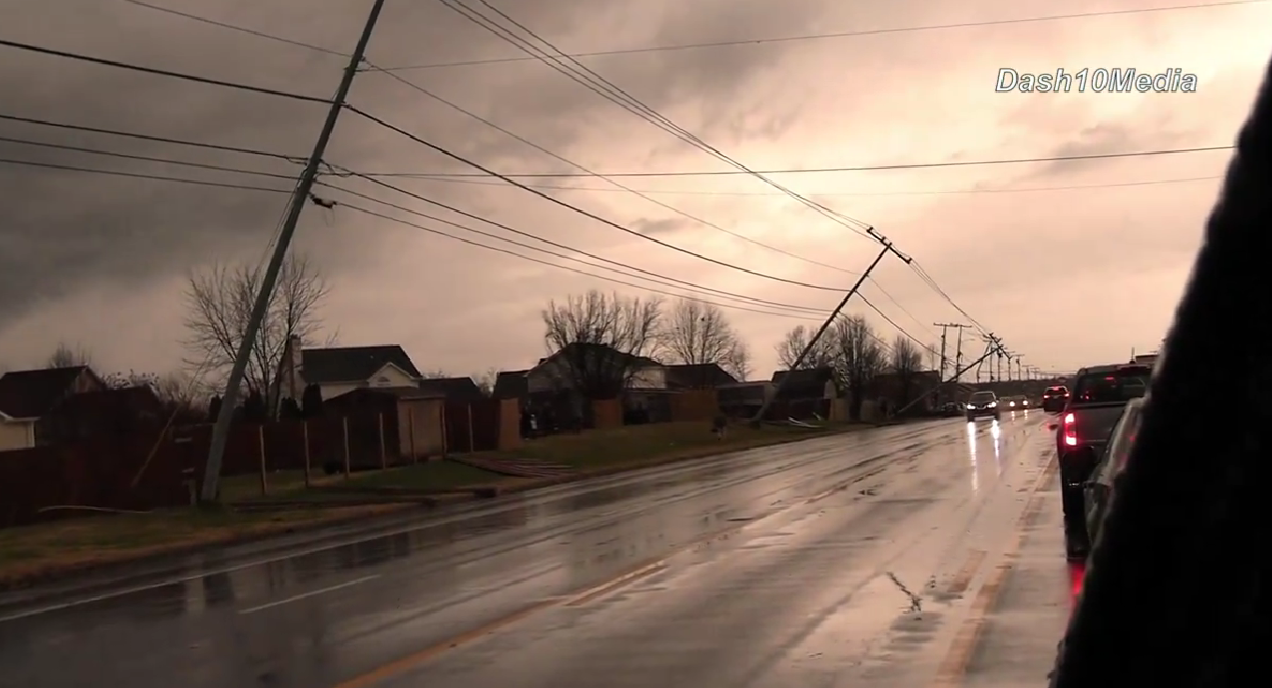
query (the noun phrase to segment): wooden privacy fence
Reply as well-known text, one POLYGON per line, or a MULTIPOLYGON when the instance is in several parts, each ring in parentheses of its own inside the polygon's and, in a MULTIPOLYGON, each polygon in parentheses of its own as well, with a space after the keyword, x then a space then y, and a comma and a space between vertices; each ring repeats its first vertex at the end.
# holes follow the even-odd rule
POLYGON ((159 441, 158 430, 121 437, 105 437, 89 441, 0 452, 0 527, 25 525, 41 521, 91 514, 98 510, 141 510, 190 504, 192 492, 184 474, 184 457, 170 441, 159 441), (41 511, 50 507, 82 507, 76 508, 41 511))

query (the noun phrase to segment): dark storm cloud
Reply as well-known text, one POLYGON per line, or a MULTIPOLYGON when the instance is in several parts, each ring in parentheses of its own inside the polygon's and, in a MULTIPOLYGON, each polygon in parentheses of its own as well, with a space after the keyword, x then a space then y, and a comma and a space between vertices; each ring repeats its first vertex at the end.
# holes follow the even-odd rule
POLYGON ((670 234, 687 228, 690 224, 684 220, 671 218, 659 219, 653 219, 641 218, 630 224, 631 228, 647 236, 660 236, 670 234))
MULTIPOLYGON (((258 255, 277 224, 286 194, 196 186, 0 164, 0 294, 0 330, 41 302, 91 289, 104 281, 139 286, 214 259, 258 255)), ((0 113, 299 155, 307 154, 324 114, 324 106, 111 69, 0 47, 0 113)), ((8 3, 0 12, 5 36, 38 45, 321 97, 333 93, 344 59, 201 24, 115 0, 63 0, 56 3, 8 3)), ((505 11, 566 50, 676 42, 800 30, 816 19, 815 3, 791 6, 759 0, 676 3, 667 10, 659 2, 523 0, 503 4, 505 11)), ((597 118, 634 117, 541 64, 534 63, 398 72, 549 149, 567 149, 597 118)), ((781 50, 671 52, 589 63, 656 109, 669 109, 681 101, 716 102, 713 118, 725 123, 730 101, 756 73, 776 66, 781 50)), ((368 52, 377 66, 392 66, 521 55, 516 50, 435 2, 391 2, 368 52)), ((435 104, 382 74, 365 73, 356 81, 351 101, 487 164, 547 165, 543 156, 527 146, 435 104)), ((348 0, 312 2, 235 3, 147 0, 157 4, 343 52, 351 49, 371 3, 348 0)), ((0 136, 257 170, 272 174, 295 174, 299 166, 265 158, 212 152, 0 121, 0 136)), ((358 169, 458 169, 457 165, 345 113, 327 159, 358 169)), ((3 158, 286 189, 288 181, 0 143, 3 158)), ((375 253, 377 243, 331 229, 329 219, 308 211, 302 224, 320 261, 330 272, 356 269, 375 253)), ((460 186, 445 193, 463 197, 480 196, 481 189, 460 186)), ((761 132, 775 130, 772 122, 756 125, 761 132)))

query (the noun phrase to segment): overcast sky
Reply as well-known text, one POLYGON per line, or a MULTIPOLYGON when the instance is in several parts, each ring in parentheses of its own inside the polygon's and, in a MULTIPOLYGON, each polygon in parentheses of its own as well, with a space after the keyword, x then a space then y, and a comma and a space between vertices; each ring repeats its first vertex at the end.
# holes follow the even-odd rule
MULTIPOLYGON (((760 40, 749 44, 580 58, 589 68, 707 144, 755 170, 896 165, 1110 153, 1231 144, 1269 56, 1272 5, 1259 4, 922 31, 896 29, 1162 6, 1172 3, 906 0, 878 4, 822 0, 490 0, 491 4, 568 53, 610 51, 696 43, 760 40), (993 88, 1002 66, 1028 72, 1129 67, 1154 74, 1174 67, 1198 76, 1196 94, 1001 94, 993 88), (778 41, 769 39, 881 29, 876 35, 778 41)), ((1153 348, 1166 333, 1229 155, 1222 151, 1109 160, 772 175, 782 186, 878 229, 916 259, 955 302, 1037 367, 1069 370, 1153 348)), ((176 368, 182 356, 180 293, 188 272, 216 261, 260 261, 286 203, 286 194, 0 165, 0 362, 14 368, 37 364, 61 340, 91 348, 98 368, 160 370, 176 368)), ((541 310, 548 300, 595 288, 637 291, 466 245, 340 207, 330 211, 310 207, 303 215, 295 244, 322 266, 333 288, 323 316, 343 345, 402 343, 420 368, 469 372, 527 367, 543 354, 541 310)), ((877 251, 870 242, 749 175, 617 178, 656 203, 592 178, 527 179, 559 199, 692 252, 792 281, 847 288, 877 251), (676 210, 781 250, 765 249, 687 218, 676 210)), ((0 113, 305 156, 318 132, 325 106, 120 70, 0 47, 0 113)), ((0 0, 0 38, 325 98, 333 93, 346 59, 113 0, 0 0)), ((393 71, 490 123, 597 173, 733 170, 536 60, 393 71)), ((829 309, 839 295, 759 278, 661 247, 499 182, 386 178, 395 186, 593 254, 713 289, 779 302, 829 309)), ((574 172, 578 170, 383 74, 370 71, 357 76, 350 102, 501 173, 574 172)), ((525 57, 524 53, 433 0, 389 0, 367 54, 377 68, 525 57)), ((352 50, 371 0, 145 0, 153 4, 343 53, 352 50)), ((474 171, 346 111, 325 159, 336 165, 376 173, 470 173, 474 171)), ((0 137, 73 145, 289 175, 299 170, 289 162, 0 121, 0 137)), ((896 323, 924 341, 938 340, 933 323, 964 318, 902 262, 888 258, 863 293, 896 323)), ((257 187, 289 188, 288 180, 59 151, 0 141, 0 158, 193 178, 257 187)), ((729 315, 750 343, 759 376, 775 367, 774 343, 799 320, 739 310, 729 315)), ((395 204, 526 241, 360 179, 328 180, 395 204)), ((323 194, 421 224, 443 225, 327 189, 323 194)), ((891 340, 893 327, 871 315, 882 335, 891 340)), ((510 26, 477 0, 464 2, 510 26)))

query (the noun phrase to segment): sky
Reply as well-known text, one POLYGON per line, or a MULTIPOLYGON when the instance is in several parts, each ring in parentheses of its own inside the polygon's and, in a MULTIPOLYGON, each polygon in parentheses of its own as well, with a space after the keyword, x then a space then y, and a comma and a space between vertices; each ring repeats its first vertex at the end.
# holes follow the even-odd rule
MULTIPOLYGON (((332 290, 320 315, 341 345, 402 344, 420 368, 458 374, 528 367, 544 354, 542 310, 550 301, 596 288, 646 297, 647 292, 472 246, 339 205, 343 203, 634 284, 753 309, 725 309, 751 348, 757 377, 776 367, 775 345, 789 328, 818 318, 753 300, 830 309, 877 253, 879 245, 851 229, 871 225, 916 263, 886 257, 861 292, 892 321, 922 342, 939 342, 937 323, 968 320, 914 271, 915 263, 962 309, 1032 366, 1067 371, 1152 349, 1167 333, 1230 154, 1228 150, 1062 162, 968 163, 1231 145, 1271 53, 1272 2, 1135 13, 1171 3, 907 0, 871 5, 823 0, 463 0, 466 6, 519 33, 494 7, 567 53, 613 52, 578 60, 649 110, 620 106, 551 67, 525 53, 441 2, 388 0, 348 99, 352 106, 503 175, 578 173, 580 178, 517 178, 532 191, 489 177, 419 177, 480 172, 349 110, 343 113, 324 159, 331 165, 373 175, 404 193, 355 177, 323 174, 322 181, 401 208, 320 186, 335 208, 305 208, 293 246, 321 268, 332 290), (1119 68, 1197 75, 1192 93, 998 93, 999 69, 1036 74, 1119 68), (589 254, 673 279, 672 286, 648 283, 467 233, 411 213, 425 213, 567 255, 589 254), (713 149, 755 171, 931 165, 898 169, 770 174, 771 185, 712 156, 713 149), (568 247, 565 251, 423 202, 425 198, 568 247), (734 171, 716 175, 611 177, 634 194, 565 162, 602 174, 734 171), (1121 14, 979 26, 969 24, 1097 12, 1121 14), (732 300, 683 291, 685 284, 735 295, 732 300), (645 48, 722 42, 734 45, 649 51, 645 48), (836 214, 805 207, 802 197, 836 214)), ((300 165, 313 146, 327 109, 323 104, 128 71, 0 46, 0 114, 279 153, 274 159, 0 120, 0 241, 0 365, 13 369, 39 365, 61 341, 87 348, 99 369, 165 372, 182 365, 183 294, 190 275, 214 264, 260 264, 273 238, 300 165), (253 175, 38 147, 12 141, 41 142, 256 171, 253 175), (252 188, 225 188, 22 165, 12 160, 187 178, 252 188)), ((144 0, 150 8, 125 0, 0 0, 0 39, 330 100, 372 0, 144 0), (309 47, 194 21, 153 7, 189 13, 309 47)), ((847 312, 865 314, 888 341, 897 331, 856 298, 847 312)))

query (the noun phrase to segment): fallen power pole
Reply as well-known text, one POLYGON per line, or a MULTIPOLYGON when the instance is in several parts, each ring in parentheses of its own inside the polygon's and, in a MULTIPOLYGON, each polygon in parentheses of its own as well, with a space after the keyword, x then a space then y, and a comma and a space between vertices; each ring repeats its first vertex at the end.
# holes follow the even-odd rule
POLYGON ((991 356, 1000 353, 992 343, 987 345, 985 353, 962 369, 956 367, 954 376, 949 379, 943 381, 893 413, 898 416, 921 401, 934 394, 943 386, 958 381, 962 375, 991 356))
POLYGON ((830 326, 838 317, 853 295, 857 293, 870 274, 888 253, 893 253, 904 262, 908 264, 912 262, 911 258, 895 249, 891 241, 879 234, 872 227, 865 230, 882 245, 882 249, 843 298, 809 341, 784 376, 780 378, 771 396, 767 397, 750 423, 756 427, 761 425, 766 414, 787 384, 795 370, 799 370, 802 363, 812 351, 830 326))
POLYGON ((289 211, 266 269, 228 379, 210 442, 201 494, 202 502, 213 502, 219 498, 219 481, 223 457, 239 393, 253 347, 266 313, 289 246, 295 231, 301 212, 308 201, 320 165, 351 86, 386 0, 375 0, 349 63, 343 75, 321 131, 291 199, 289 211))

